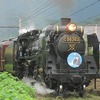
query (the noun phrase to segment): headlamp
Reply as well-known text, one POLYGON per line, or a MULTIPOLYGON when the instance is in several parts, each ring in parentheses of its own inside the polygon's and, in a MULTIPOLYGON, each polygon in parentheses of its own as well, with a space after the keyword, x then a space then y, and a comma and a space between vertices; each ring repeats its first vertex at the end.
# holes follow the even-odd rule
POLYGON ((68 24, 66 28, 67 28, 67 30, 72 32, 76 30, 77 26, 75 25, 77 24, 72 23, 68 24))

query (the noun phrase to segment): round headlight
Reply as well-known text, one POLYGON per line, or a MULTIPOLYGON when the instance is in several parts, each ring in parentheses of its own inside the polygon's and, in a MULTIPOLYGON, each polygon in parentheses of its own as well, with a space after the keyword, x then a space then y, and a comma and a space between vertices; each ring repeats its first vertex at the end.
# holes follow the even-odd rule
POLYGON ((74 31, 75 31, 77 27, 74 23, 70 23, 67 27, 68 30, 73 32, 74 31))
POLYGON ((69 54, 67 58, 67 62, 69 66, 73 68, 77 68, 80 67, 81 63, 82 65, 82 57, 79 53, 75 52, 73 52, 69 54))

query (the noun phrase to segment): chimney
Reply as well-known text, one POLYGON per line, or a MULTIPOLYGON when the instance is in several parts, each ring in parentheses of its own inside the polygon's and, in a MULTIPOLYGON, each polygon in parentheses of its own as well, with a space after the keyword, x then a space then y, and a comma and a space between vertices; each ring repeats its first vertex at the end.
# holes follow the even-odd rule
POLYGON ((61 18, 61 25, 64 26, 65 26, 71 22, 71 19, 69 18, 61 18))

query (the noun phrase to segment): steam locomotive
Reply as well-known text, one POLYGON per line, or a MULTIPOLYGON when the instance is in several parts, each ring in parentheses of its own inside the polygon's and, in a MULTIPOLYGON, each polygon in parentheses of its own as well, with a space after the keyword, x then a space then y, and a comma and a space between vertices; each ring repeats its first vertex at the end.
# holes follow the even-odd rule
POLYGON ((51 25, 45 28, 39 36, 38 48, 39 48, 36 53, 37 59, 37 63, 35 67, 34 68, 34 73, 36 77, 39 75, 39 77, 43 77, 42 79, 49 88, 54 89, 56 90, 57 94, 65 94, 67 90, 68 91, 76 91, 81 97, 84 96, 85 93, 84 88, 89 85, 90 81, 98 76, 99 68, 99 42, 97 37, 95 33, 87 36, 88 44, 86 44, 84 38, 83 40, 83 36, 84 32, 82 27, 80 26, 76 26, 73 22, 72 24, 71 19, 62 18, 61 21, 61 26, 51 25), (86 53, 86 47, 87 49, 92 48, 92 55, 89 54, 89 51, 87 55, 86 53), (92 40, 93 38, 94 40, 94 41, 92 40), (38 68, 38 72, 37 70, 38 68))
POLYGON ((13 60, 14 58, 13 65, 13 69, 15 73, 19 78, 23 78, 24 75, 29 75, 33 76, 36 80, 41 80, 45 83, 48 88, 53 89, 59 94, 63 94, 67 92, 68 91, 72 91, 70 92, 76 91, 82 97, 85 93, 84 88, 89 85, 92 79, 96 79, 98 75, 99 71, 99 42, 97 37, 95 33, 91 34, 92 35, 87 35, 87 38, 83 39, 84 31, 82 27, 83 26, 76 26, 76 24, 72 23, 70 18, 62 18, 61 21, 61 26, 54 25, 50 25, 46 27, 43 31, 38 30, 34 30, 21 35, 14 41, 13 50, 13 55, 14 53, 13 60), (88 52, 91 47, 92 49, 92 54, 88 54, 90 53, 88 52), (89 41, 87 42, 87 44, 85 40, 89 41))

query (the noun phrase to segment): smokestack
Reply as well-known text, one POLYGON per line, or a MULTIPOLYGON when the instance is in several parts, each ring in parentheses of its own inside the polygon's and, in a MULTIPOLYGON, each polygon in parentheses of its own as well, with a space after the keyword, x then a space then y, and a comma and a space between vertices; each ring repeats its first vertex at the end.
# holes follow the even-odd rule
POLYGON ((71 19, 69 18, 61 18, 61 25, 64 26, 65 26, 71 22, 71 19))

